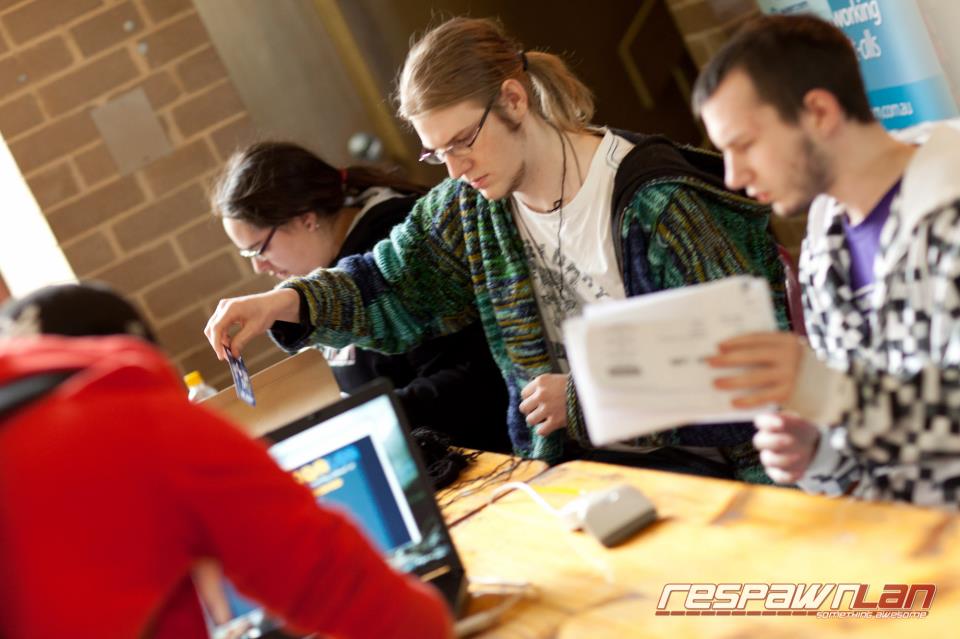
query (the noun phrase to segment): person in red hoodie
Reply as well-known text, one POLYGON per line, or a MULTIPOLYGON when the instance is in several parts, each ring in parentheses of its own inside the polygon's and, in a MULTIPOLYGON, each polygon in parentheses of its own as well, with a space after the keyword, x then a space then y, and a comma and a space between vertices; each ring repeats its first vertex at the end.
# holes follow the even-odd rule
POLYGON ((146 637, 187 639, 207 636, 203 615, 189 572, 199 560, 214 558, 237 587, 286 620, 293 629, 342 637, 452 638, 452 622, 443 599, 432 588, 390 569, 360 532, 338 514, 319 508, 308 489, 299 485, 273 462, 261 445, 209 411, 188 403, 177 377, 162 355, 143 340, 129 337, 70 338, 41 336, 0 339, 0 397, 45 374, 70 374, 40 398, 0 415, 0 636, 9 639, 55 637, 146 637))

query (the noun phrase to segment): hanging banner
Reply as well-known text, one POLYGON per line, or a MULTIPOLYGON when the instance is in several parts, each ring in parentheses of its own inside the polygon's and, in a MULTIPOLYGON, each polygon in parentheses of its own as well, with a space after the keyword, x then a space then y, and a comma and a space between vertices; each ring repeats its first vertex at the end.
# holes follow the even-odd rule
POLYGON ((850 38, 856 50, 869 100, 875 116, 887 129, 899 129, 923 122, 954 117, 959 113, 948 83, 915 0, 757 0, 765 13, 788 13, 809 12, 830 20, 850 38))
POLYGON ((813 13, 828 21, 832 21, 832 14, 829 4, 829 0, 756 0, 759 7, 764 13, 771 14, 782 14, 813 13))

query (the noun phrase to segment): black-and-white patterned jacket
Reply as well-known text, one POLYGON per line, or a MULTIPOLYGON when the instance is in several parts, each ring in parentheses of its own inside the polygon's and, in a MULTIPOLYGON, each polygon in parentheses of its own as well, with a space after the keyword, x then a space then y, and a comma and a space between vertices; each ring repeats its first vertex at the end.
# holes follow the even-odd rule
POLYGON ((822 195, 814 204, 801 257, 800 276, 804 291, 805 322, 810 342, 819 359, 853 379, 853 390, 838 422, 825 430, 815 460, 799 484, 808 491, 839 494, 854 486, 851 494, 868 499, 896 500, 950 508, 960 507, 960 130, 941 125, 911 159, 881 237, 881 248, 875 264, 876 284, 869 300, 858 311, 849 283, 850 260, 841 223, 842 205, 822 195))

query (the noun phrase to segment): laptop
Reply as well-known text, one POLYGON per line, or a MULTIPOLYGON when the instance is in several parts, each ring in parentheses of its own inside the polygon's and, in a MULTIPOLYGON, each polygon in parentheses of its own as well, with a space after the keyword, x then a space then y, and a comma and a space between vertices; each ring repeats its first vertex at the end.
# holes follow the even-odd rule
MULTIPOLYGON (((467 583, 464 569, 435 500, 433 490, 416 446, 410 436, 408 424, 388 381, 376 380, 349 397, 294 421, 261 437, 269 445, 269 452, 279 465, 312 490, 323 507, 338 509, 352 519, 395 569, 416 575, 435 586, 445 598, 453 614, 458 618, 466 603, 467 583)), ((216 623, 206 609, 209 633, 215 639, 237 638, 288 637, 280 632, 283 622, 237 592, 225 579, 223 585, 230 619, 223 623, 216 623)))

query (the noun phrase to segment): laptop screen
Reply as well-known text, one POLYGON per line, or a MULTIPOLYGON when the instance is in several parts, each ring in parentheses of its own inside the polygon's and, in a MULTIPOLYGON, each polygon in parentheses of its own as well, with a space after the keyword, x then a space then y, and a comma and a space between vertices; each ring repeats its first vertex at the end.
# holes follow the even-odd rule
MULTIPOLYGON (((300 483, 308 487, 324 507, 337 509, 355 522, 393 567, 399 571, 417 574, 440 589, 455 613, 463 595, 463 569, 435 501, 432 487, 409 436, 404 417, 387 383, 377 382, 333 406, 301 419, 266 436, 270 455, 300 483)), ((210 623, 213 637, 258 637, 282 624, 244 598, 227 582, 224 587, 231 618, 225 623, 210 623)))

